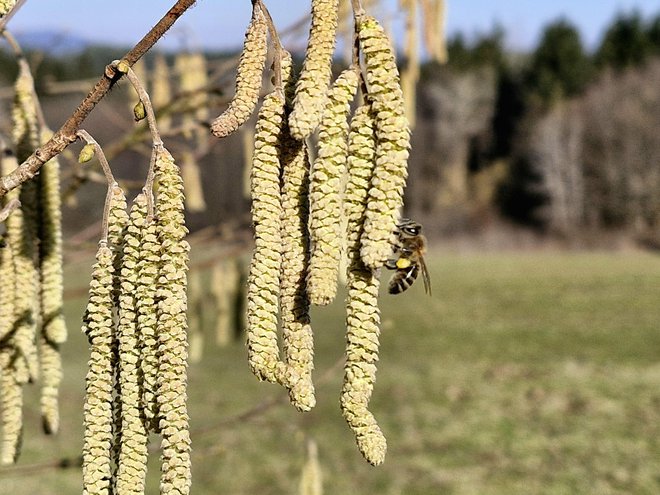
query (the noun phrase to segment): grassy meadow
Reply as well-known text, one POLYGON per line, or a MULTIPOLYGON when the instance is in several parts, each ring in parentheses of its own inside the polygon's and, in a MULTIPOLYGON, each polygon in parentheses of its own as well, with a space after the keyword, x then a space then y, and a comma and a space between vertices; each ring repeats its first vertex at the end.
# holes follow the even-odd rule
MULTIPOLYGON (((193 493, 198 495, 297 494, 307 439, 317 442, 325 494, 405 495, 618 494, 660 494, 660 256, 646 253, 532 253, 476 254, 438 253, 430 257, 434 296, 425 296, 421 281, 401 296, 382 295, 382 348, 378 379, 371 407, 387 437, 389 446, 385 464, 376 468, 363 461, 338 408, 344 338, 343 292, 335 305, 313 311, 316 344, 317 407, 311 413, 299 414, 286 402, 286 394, 275 385, 258 382, 248 371, 243 341, 219 349, 209 335, 201 363, 190 366, 189 403, 193 441, 193 493)), ((69 300, 70 340, 65 349, 65 380, 62 391, 62 432, 54 439, 41 435, 36 388, 27 393, 25 448, 17 468, 0 469, 0 494, 74 494, 82 492, 80 468, 47 467, 59 459, 77 459, 82 447, 82 405, 88 348, 78 329, 85 297, 69 300)), ((88 281, 89 262, 68 266, 69 283, 79 287, 88 281)), ((158 458, 152 455, 147 493, 158 493, 158 458)))

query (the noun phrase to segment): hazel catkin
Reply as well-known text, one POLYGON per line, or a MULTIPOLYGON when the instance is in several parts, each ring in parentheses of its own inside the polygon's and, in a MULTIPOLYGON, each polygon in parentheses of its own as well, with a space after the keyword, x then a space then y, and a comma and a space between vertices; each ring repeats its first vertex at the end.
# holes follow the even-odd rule
POLYGON ((277 339, 277 320, 280 279, 281 253, 281 224, 282 208, 280 194, 280 135, 284 125, 285 111, 285 99, 281 89, 277 88, 265 97, 257 119, 251 177, 252 213, 254 228, 255 244, 247 282, 247 338, 248 360, 251 371, 260 379, 275 382, 284 383, 285 364, 280 360, 277 339))
POLYGON ((360 46, 364 54, 366 64, 367 96, 373 108, 377 141, 376 162, 372 178, 362 240, 361 256, 366 266, 372 269, 380 268, 391 253, 399 211, 403 203, 403 192, 407 176, 407 165, 410 135, 408 124, 404 114, 405 110, 393 49, 382 27, 373 17, 363 16, 358 19, 358 31, 360 46))
POLYGON ((305 280, 309 265, 309 235, 307 231, 307 221, 309 214, 308 198, 309 178, 309 162, 306 143, 290 138, 284 140, 282 159, 283 176, 281 197, 282 203, 282 260, 280 294, 280 306, 284 361, 287 365, 286 382, 291 402, 300 411, 309 411, 316 403, 314 387, 312 382, 313 360, 313 336, 309 312, 310 301, 307 293, 305 280))
POLYGON ((383 463, 386 450, 386 441, 372 413, 367 409, 375 380, 380 320, 377 302, 379 282, 374 272, 365 266, 360 256, 360 243, 368 197, 368 189, 374 166, 376 151, 376 137, 374 131, 374 117, 370 104, 364 104, 357 109, 351 122, 349 141, 348 177, 344 207, 347 223, 348 272, 347 277, 347 339, 345 373, 340 402, 344 417, 355 434, 359 450, 368 462, 375 465, 383 463))
POLYGON ((303 139, 312 134, 321 121, 325 101, 325 97, 331 76, 332 56, 334 52, 336 34, 338 19, 338 0, 312 0, 311 25, 307 49, 301 72, 296 85, 296 92, 292 111, 289 117, 291 133, 296 139, 303 139))
POLYGON ((141 352, 137 334, 136 294, 139 274, 138 269, 140 244, 144 222, 147 214, 146 199, 143 193, 136 197, 129 215, 130 220, 124 231, 121 256, 120 286, 117 333, 118 351, 118 373, 120 396, 121 433, 119 437, 119 462, 116 477, 116 490, 120 493, 140 495, 144 492, 147 458, 147 433, 140 409, 140 383, 139 370, 141 352))
POLYGON ((136 299, 137 325, 139 344, 141 350, 140 369, 142 378, 141 405, 147 428, 151 431, 160 431, 157 419, 157 406, 156 402, 158 363, 157 310, 157 287, 160 259, 160 245, 158 240, 157 225, 156 220, 147 218, 142 229, 139 251, 138 276, 136 290, 136 299))
POLYGON ((252 17, 245 34, 244 44, 237 70, 235 93, 227 109, 212 122, 211 129, 214 135, 219 138, 227 136, 235 131, 246 122, 254 111, 259 97, 259 92, 261 88, 267 50, 267 24, 263 13, 257 4, 253 3, 252 17))
POLYGON ((185 239, 187 232, 185 225, 183 183, 179 170, 170 153, 161 146, 156 152, 155 169, 158 191, 155 202, 158 240, 161 247, 161 261, 157 295, 158 301, 157 313, 158 325, 158 358, 157 399, 159 426, 162 437, 161 493, 178 493, 184 495, 190 492, 191 472, 189 422, 187 410, 187 365, 188 351, 187 340, 186 297, 189 244, 185 239))
POLYGON ((39 254, 40 258, 41 294, 41 333, 39 341, 40 360, 42 371, 42 380, 41 409, 43 426, 47 433, 56 433, 59 427, 58 390, 62 375, 61 366, 60 345, 66 341, 67 331, 63 310, 62 240, 60 185, 60 170, 59 161, 55 158, 44 164, 41 169, 40 205, 41 209, 40 236, 39 254))
POLYGON ((114 299, 113 295, 114 277, 113 254, 106 241, 102 240, 97 251, 95 264, 92 269, 92 275, 89 292, 89 299, 83 322, 83 331, 87 335, 90 345, 90 356, 86 378, 86 391, 83 412, 83 419, 85 427, 83 449, 83 493, 90 495, 108 495, 111 491, 113 471, 111 454, 113 445, 113 395, 115 375, 115 332, 113 318, 114 299))
POLYGON ((346 169, 348 124, 347 120, 351 102, 357 90, 359 77, 355 68, 349 68, 340 74, 334 83, 329 93, 319 131, 319 141, 318 154, 311 169, 309 228, 312 248, 308 279, 308 291, 311 302, 317 305, 327 305, 334 299, 337 288, 337 273, 341 252, 343 235, 342 231, 342 182, 346 169))

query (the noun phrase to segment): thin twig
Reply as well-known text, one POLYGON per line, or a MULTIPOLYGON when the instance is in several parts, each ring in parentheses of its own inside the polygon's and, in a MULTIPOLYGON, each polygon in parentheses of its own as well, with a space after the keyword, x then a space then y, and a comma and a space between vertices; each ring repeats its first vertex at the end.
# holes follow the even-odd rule
POLYGON ((114 189, 119 186, 115 179, 110 166, 104 153, 102 148, 98 143, 87 131, 81 129, 77 131, 76 135, 95 148, 95 153, 102 167, 108 186, 104 207, 102 226, 102 234, 101 239, 106 241, 108 233, 108 221, 110 205, 110 201, 113 194, 114 189))
POLYGON ((357 18, 365 14, 365 10, 363 8, 360 0, 351 0, 353 12, 354 17, 357 18))
MULTIPOLYGON (((111 67, 107 67, 102 77, 69 118, 47 143, 39 148, 15 170, 0 180, 0 197, 4 197, 6 193, 35 176, 43 164, 61 152, 78 138, 76 133, 84 121, 98 103, 116 83, 122 75, 111 67)), ((147 34, 122 59, 130 66, 136 63, 163 35, 190 6, 194 4, 196 0, 179 0, 147 34)))
MULTIPOLYGON (((126 75, 128 79, 134 88, 138 95, 139 100, 141 101, 145 108, 147 120, 150 132, 152 136, 153 144, 155 146, 163 144, 158 130, 154 110, 149 95, 136 74, 130 67, 126 75)), ((119 61, 115 61, 111 64, 116 67, 119 61)))
POLYGON ((8 202, 0 212, 0 223, 4 222, 9 216, 12 212, 22 205, 18 199, 14 198, 8 202))
MULTIPOLYGON (((158 154, 162 152, 163 144, 158 128, 152 103, 148 94, 138 77, 133 70, 129 68, 127 76, 137 93, 140 101, 143 105, 145 109, 148 125, 152 137, 153 145, 152 152, 146 182, 143 191, 145 194, 147 202, 147 223, 151 222, 154 216, 154 205, 153 188, 155 172, 155 164, 158 154)), ((119 61, 113 62, 116 65, 119 61)))
POLYGON ((91 144, 95 148, 95 153, 102 167, 108 185, 111 185, 116 182, 110 166, 105 155, 103 150, 96 140, 86 131, 84 129, 80 129, 77 133, 77 136, 84 140, 87 144, 91 144))

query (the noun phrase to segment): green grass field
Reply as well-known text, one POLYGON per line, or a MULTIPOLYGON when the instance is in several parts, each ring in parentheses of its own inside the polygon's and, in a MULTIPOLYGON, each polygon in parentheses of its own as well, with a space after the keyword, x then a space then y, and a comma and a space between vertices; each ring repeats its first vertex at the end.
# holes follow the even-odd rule
MULTIPOLYGON (((318 405, 311 413, 300 414, 284 401, 285 395, 276 385, 260 383, 248 372, 243 342, 219 349, 209 337, 202 362, 191 367, 189 379, 190 410, 193 439, 193 492, 197 494, 296 494, 308 437, 318 444, 325 494, 407 495, 616 494, 660 494, 660 256, 630 252, 617 254, 572 253, 446 254, 431 257, 433 298, 425 296, 421 282, 400 296, 382 295, 382 351, 372 408, 389 441, 386 463, 376 469, 363 461, 337 406, 342 370, 326 373, 342 356, 344 340, 342 296, 336 305, 314 311, 317 379, 325 375, 317 390, 318 405)), ((80 469, 28 469, 19 467, 79 456, 82 443, 82 405, 88 345, 78 330, 84 299, 68 304, 71 335, 65 350, 66 374, 62 395, 63 428, 58 438, 45 438, 40 432, 36 389, 27 394, 25 450, 18 469, 0 470, 0 494, 80 494, 80 469)), ((158 493, 158 458, 152 457, 148 493, 158 493)), ((88 269, 84 264, 69 270, 76 278, 85 280, 88 269)))

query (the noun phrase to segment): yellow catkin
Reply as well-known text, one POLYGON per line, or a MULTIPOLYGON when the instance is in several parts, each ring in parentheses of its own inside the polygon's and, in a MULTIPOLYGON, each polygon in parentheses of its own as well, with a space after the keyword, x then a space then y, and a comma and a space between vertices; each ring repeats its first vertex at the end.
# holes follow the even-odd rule
POLYGON ((34 100, 34 81, 28 64, 26 60, 22 58, 19 61, 19 70, 14 86, 14 100, 12 110, 12 140, 16 148, 16 154, 20 163, 29 156, 39 144, 39 127, 37 121, 37 113, 36 104, 34 100))
POLYGON ((183 183, 178 168, 169 152, 162 147, 157 153, 155 168, 158 190, 156 201, 157 231, 161 249, 161 262, 157 296, 158 300, 158 357, 159 355, 157 398, 160 428, 162 437, 161 493, 176 493, 184 495, 190 492, 191 478, 189 420, 187 410, 187 322, 186 317, 187 301, 186 297, 189 243, 184 239, 187 233, 184 218, 184 204, 183 183))
POLYGON ((13 329, 13 323, 15 291, 15 271, 12 247, 8 243, 4 247, 0 247, 0 281, 2 279, 3 289, 0 293, 0 347, 4 347, 9 336, 13 329))
MULTIPOLYGON (((6 245, 0 248, 0 278, 3 284, 3 289, 0 293, 0 423, 2 427, 2 436, 0 442, 0 465, 6 465, 14 463, 17 459, 21 442, 22 424, 22 387, 16 380, 12 359, 15 354, 13 343, 15 291, 15 284, 16 276, 12 245, 5 236, 6 245)), ((0 174, 5 175, 16 168, 16 159, 6 147, 2 152, 0 167, 0 174)), ((7 194, 2 203, 3 207, 11 200, 18 198, 19 191, 15 188, 7 194)), ((22 214, 19 210, 11 214, 7 222, 12 223, 11 216, 22 214)))
POLYGON ((306 288, 305 278, 309 268, 309 235, 307 231, 307 222, 309 215, 308 200, 309 178, 309 163, 306 143, 289 138, 284 141, 282 160, 283 173, 281 198, 282 202, 282 224, 281 228, 282 244, 282 255, 280 297, 280 306, 284 360, 287 366, 286 384, 292 404, 301 411, 307 411, 314 407, 316 402, 312 379, 313 363, 313 336, 309 313, 310 302, 306 288))
POLYGON ((214 135, 221 138, 231 134, 247 121, 254 111, 257 103, 262 82, 267 50, 267 25, 263 14, 256 3, 253 6, 252 17, 245 34, 244 44, 237 70, 237 75, 235 93, 227 109, 212 122, 211 129, 214 135))
POLYGON ((318 155, 311 169, 309 226, 312 250, 307 283, 309 296, 312 303, 318 305, 327 305, 335 298, 337 287, 337 276, 343 236, 341 231, 342 205, 342 182, 346 167, 347 151, 348 117, 351 102, 357 90, 359 78, 357 72, 353 67, 341 73, 330 90, 319 131, 319 144, 318 155))
MULTIPOLYGON (((0 349, 8 345, 7 339, 9 335, 14 329, 15 280, 16 276, 13 253, 13 249, 5 234, 1 239, 6 245, 0 249, 0 278, 3 282, 3 289, 0 293, 0 349)), ((17 165, 15 157, 9 149, 5 147, 5 143, 0 143, 2 147, 0 150, 0 175, 4 176, 11 172, 17 165)), ((16 188, 7 193, 0 203, 3 207, 12 200, 18 199, 19 192, 16 188)), ((11 214, 20 214, 20 210, 11 214)))
POLYGON ((374 465, 382 464, 386 451, 386 441, 373 415, 367 408, 375 381, 380 319, 377 303, 379 282, 374 272, 364 266, 360 256, 360 241, 368 198, 368 191, 376 156, 376 142, 374 117, 368 104, 357 109, 351 123, 349 138, 348 178, 344 208, 347 219, 347 243, 349 267, 347 277, 347 339, 345 373, 340 402, 343 415, 355 435, 359 449, 367 461, 374 465))
POLYGON ((182 53, 176 57, 175 68, 179 76, 179 91, 190 94, 186 99, 186 106, 182 115, 182 126, 186 137, 190 138, 195 137, 196 145, 202 146, 206 140, 207 128, 199 127, 198 122, 205 122, 208 118, 208 96, 204 88, 209 83, 205 56, 201 53, 182 53))
POLYGON ((400 0, 400 5, 406 12, 406 25, 404 49, 405 57, 405 64, 401 72, 401 85, 404 99, 405 109, 405 115, 411 128, 415 127, 416 115, 416 88, 420 75, 420 66, 418 40, 418 7, 417 0, 400 0))
POLYGON ((277 337, 277 319, 280 279, 281 255, 281 213, 282 209, 280 194, 280 135, 284 125, 285 109, 284 95, 281 90, 277 89, 265 97, 257 120, 251 178, 252 216, 254 227, 255 244, 248 279, 247 308, 247 338, 248 360, 251 371, 260 379, 283 383, 284 363, 280 361, 277 337))
POLYGON ((113 266, 116 273, 113 292, 115 304, 118 304, 119 286, 119 276, 121 272, 121 264, 122 250, 124 231, 129 219, 125 194, 121 187, 116 183, 111 186, 109 196, 108 230, 107 243, 113 254, 113 266))
POLYGON ((138 330, 141 352, 140 368, 142 376, 142 391, 141 404, 147 427, 152 431, 158 431, 156 395, 157 389, 158 357, 157 352, 157 286, 160 258, 160 246, 158 238, 156 221, 152 219, 146 223, 142 230, 142 234, 139 252, 139 274, 136 290, 136 303, 138 330))
POLYGON ((111 491, 111 483, 113 472, 112 460, 113 428, 113 413, 112 409, 115 374, 115 332, 113 318, 114 295, 113 264, 113 253, 105 241, 101 241, 96 256, 96 262, 93 266, 89 292, 89 300, 83 322, 83 330, 87 335, 90 345, 90 356, 86 378, 86 392, 83 413, 84 428, 83 461, 83 493, 87 495, 109 495, 111 491))
POLYGON ((373 17, 365 16, 358 20, 360 45, 365 57, 368 92, 368 98, 373 107, 377 140, 376 163, 372 180, 362 239, 361 257, 366 266, 372 269, 380 268, 391 253, 399 211, 403 203, 403 192, 407 176, 407 163, 409 152, 410 131, 404 113, 404 104, 393 49, 383 29, 373 17))
POLYGON ((170 72, 165 55, 161 53, 157 53, 154 59, 152 87, 150 97, 155 110, 157 114, 158 124, 159 129, 162 133, 168 130, 172 127, 172 120, 169 111, 162 112, 163 109, 171 103, 172 97, 172 91, 170 79, 170 72))
POLYGON ((204 319, 204 291, 202 277, 202 272, 199 270, 190 271, 188 286, 188 312, 189 334, 189 354, 191 363, 198 363, 202 361, 204 342, 204 331, 203 327, 204 319))
POLYGON ((215 302, 215 338, 216 342, 219 346, 224 347, 230 343, 233 331, 232 324, 234 316, 234 301, 237 296, 238 287, 240 276, 238 269, 236 260, 231 258, 226 260, 222 260, 214 264, 211 274, 211 292, 215 302))
MULTIPOLYGON (((25 257, 15 255, 22 252, 23 226, 23 211, 20 207, 12 213, 6 221, 6 238, 7 246, 3 249, 2 262, 12 264, 7 270, 10 278, 13 274, 13 283, 2 292, 7 294, 3 305, 4 323, 6 320, 5 335, 0 343, 0 413, 3 433, 0 454, 0 464, 6 465, 16 462, 20 451, 23 427, 22 416, 23 395, 22 386, 28 378, 26 364, 17 345, 17 331, 20 327, 19 312, 17 305, 25 309, 26 301, 18 296, 18 289, 23 290, 29 281, 25 277, 25 273, 18 272, 27 265, 25 257)), ((6 150, 2 160, 2 171, 3 175, 15 169, 17 165, 16 157, 6 150)), ((6 194, 5 201, 18 199, 21 190, 15 189, 6 194)), ((31 262, 27 267, 29 275, 32 266, 31 262)))
MULTIPOLYGON (((109 195, 108 228, 107 244, 112 254, 113 272, 113 290, 112 295, 114 308, 119 308, 119 299, 121 292, 121 276, 123 249, 123 241, 125 230, 129 220, 126 197, 124 192, 119 185, 115 183, 111 186, 109 195)), ((120 447, 119 438, 122 430, 121 419, 121 395, 118 360, 118 340, 117 332, 113 330, 112 353, 114 396, 112 407, 113 413, 113 431, 115 440, 112 446, 112 462, 114 467, 112 480, 113 486, 116 481, 116 469, 119 464, 120 447)))
POLYGON ((307 459, 303 467, 298 491, 299 495, 323 495, 322 471, 318 456, 318 448, 316 442, 310 439, 307 444, 307 459))
POLYGON ((110 494, 114 483, 119 457, 119 445, 114 439, 118 437, 121 430, 121 410, 117 360, 118 346, 114 320, 114 309, 118 304, 121 263, 121 244, 128 217, 124 192, 117 184, 112 184, 108 196, 108 239, 100 241, 96 263, 93 268, 89 300, 83 319, 83 331, 88 337, 91 352, 86 379, 86 392, 84 410, 85 435, 83 450, 83 485, 85 494, 110 494))
POLYGON ((59 426, 58 391, 62 376, 60 346, 66 340, 67 330, 63 310, 63 303, 62 242, 60 184, 60 167, 58 159, 53 159, 43 165, 41 171, 41 183, 40 196, 41 204, 40 241, 41 311, 42 328, 39 342, 42 373, 41 411, 44 430, 48 433, 57 433, 59 426))
POLYGON ((141 417, 140 402, 140 379, 139 375, 140 351, 137 333, 136 294, 137 289, 139 254, 142 230, 147 213, 145 194, 139 194, 135 200, 130 212, 130 220, 124 232, 122 248, 118 321, 117 333, 121 419, 121 430, 119 448, 119 462, 116 478, 116 488, 118 493, 135 494, 143 494, 146 472, 147 454, 147 433, 141 417))
POLYGON ((5 15, 13 8, 16 3, 16 0, 4 0, 0 1, 0 17, 1 17, 5 15))
POLYGON ((446 0, 424 0, 421 2, 423 11, 423 29, 425 48, 431 59, 436 61, 441 64, 446 63, 448 59, 445 33, 446 33, 446 0))
POLYGON ((296 86, 296 94, 291 114, 289 120, 292 135, 298 139, 303 139, 312 134, 321 121, 325 100, 326 92, 330 81, 332 60, 334 50, 338 16, 338 0, 312 0, 311 25, 306 55, 301 73, 296 86))
POLYGON ((15 463, 19 455, 22 441, 22 433, 23 429, 22 412, 23 399, 22 386, 16 379, 16 372, 12 363, 14 351, 10 346, 0 347, 0 406, 2 429, 2 437, 0 445, 0 465, 9 465, 15 463))
POLYGON ((184 183, 184 187, 186 192, 185 204, 188 211, 195 213, 205 211, 207 207, 205 202, 200 168, 199 164, 192 150, 187 149, 181 153, 181 163, 182 161, 181 171, 184 183))
MULTIPOLYGON (((7 222, 9 243, 12 243, 17 276, 16 282, 15 325, 14 343, 18 353, 14 365, 17 372, 17 380, 22 383, 36 380, 38 376, 38 360, 36 335, 39 315, 39 283, 40 279, 37 268, 37 243, 39 216, 39 198, 38 191, 40 178, 38 177, 24 183, 20 189, 20 198, 21 204, 20 215, 13 215, 16 222, 7 222)), ((14 86, 15 93, 12 111, 12 137, 16 147, 16 157, 19 162, 27 158, 39 144, 36 104, 34 100, 34 82, 26 60, 20 58, 18 76, 14 86)))

